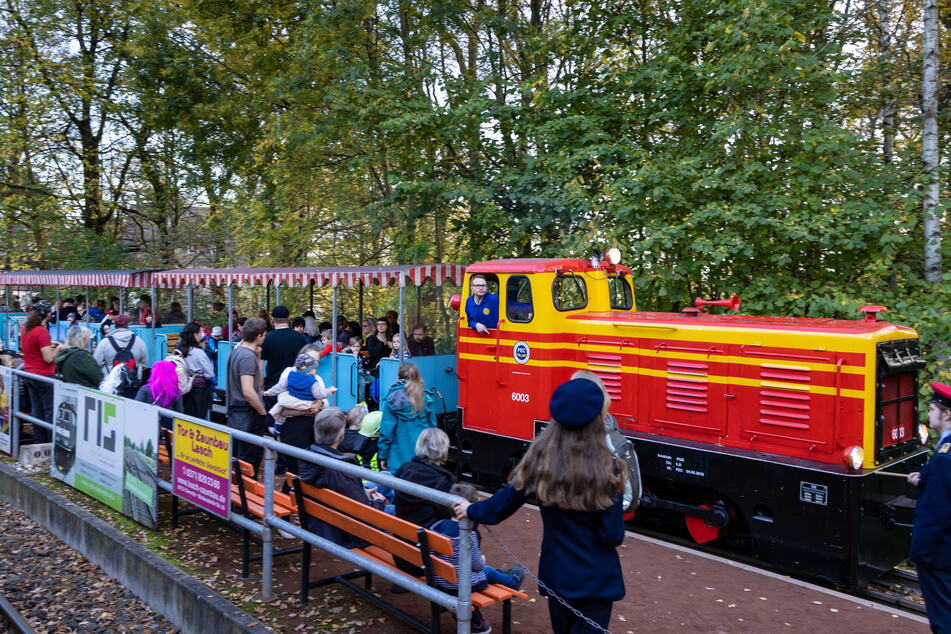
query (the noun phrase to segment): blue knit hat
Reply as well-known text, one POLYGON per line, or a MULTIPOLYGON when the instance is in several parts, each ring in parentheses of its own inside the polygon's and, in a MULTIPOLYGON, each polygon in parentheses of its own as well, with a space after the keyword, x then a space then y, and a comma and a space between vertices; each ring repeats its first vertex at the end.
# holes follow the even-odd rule
POLYGON ((578 378, 566 382, 558 386, 553 393, 550 402, 550 412, 553 419, 560 424, 570 427, 580 427, 588 423, 602 413, 604 402, 604 395, 598 385, 588 379, 578 378))

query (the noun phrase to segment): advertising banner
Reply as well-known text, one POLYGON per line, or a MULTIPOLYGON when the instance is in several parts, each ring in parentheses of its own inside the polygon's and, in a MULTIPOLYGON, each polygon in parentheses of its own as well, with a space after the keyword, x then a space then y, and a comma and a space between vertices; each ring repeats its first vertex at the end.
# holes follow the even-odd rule
POLYGON ((123 418, 123 399, 70 384, 56 383, 54 391, 54 427, 52 475, 118 511, 123 511, 123 443, 124 439, 123 418))
POLYGON ((13 418, 12 411, 13 396, 12 392, 13 380, 12 370, 4 366, 0 366, 0 451, 9 454, 11 453, 11 426, 13 418))
POLYGON ((72 384, 57 382, 54 388, 54 424, 51 475, 150 528, 157 526, 157 488, 158 410, 150 405, 124 399, 72 384))
POLYGON ((219 431, 191 421, 174 418, 174 452, 172 464, 172 480, 173 494, 185 499, 199 507, 227 519, 230 513, 231 438, 229 433, 219 431))
POLYGON ((158 410, 154 406, 136 401, 126 400, 124 404, 124 474, 122 512, 136 521, 150 528, 157 528, 158 488, 157 481, 159 430, 159 421, 158 410))

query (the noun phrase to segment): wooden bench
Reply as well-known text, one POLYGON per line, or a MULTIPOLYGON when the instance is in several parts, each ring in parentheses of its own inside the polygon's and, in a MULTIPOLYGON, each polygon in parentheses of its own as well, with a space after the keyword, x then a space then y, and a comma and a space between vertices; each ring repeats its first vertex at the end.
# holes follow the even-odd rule
MULTIPOLYGON (((249 518, 254 517, 260 519, 264 517, 264 485, 255 479, 253 465, 234 458, 231 491, 231 502, 236 511, 249 518)), ((260 546, 261 539, 246 529, 235 527, 242 535, 242 577, 248 578, 250 561, 256 561, 262 559, 262 554, 250 555, 250 545, 252 541, 260 546)), ((290 495, 274 490, 273 515, 286 520, 296 512, 297 506, 295 500, 290 495)), ((278 556, 302 552, 302 545, 291 548, 273 551, 273 556, 278 556)))
MULTIPOLYGON (((232 473, 230 491, 232 511, 248 518, 262 519, 264 515, 264 484, 255 480, 253 465, 235 458, 232 463, 232 473)), ((260 546, 261 539, 246 529, 197 507, 181 510, 179 497, 172 496, 172 529, 178 528, 178 517, 199 513, 206 513, 213 518, 223 522, 227 527, 242 535, 242 578, 248 578, 250 562, 262 559, 262 553, 251 555, 250 546, 252 542, 260 546)), ((293 497, 278 490, 274 491, 273 514, 287 520, 296 512, 296 503, 293 497)), ((302 546, 273 551, 273 555, 277 556, 302 552, 302 546)), ((167 451, 172 454, 172 448, 170 443, 167 451)), ((171 433, 169 432, 169 444, 171 441, 171 433)))
POLYGON ((180 335, 179 333, 165 333, 167 340, 167 354, 170 355, 177 345, 180 335))
POLYGON ((171 462, 172 442, 172 431, 164 428, 160 428, 159 450, 158 455, 159 463, 168 464, 171 462))
MULTIPOLYGON (((453 553, 452 539, 444 535, 428 530, 330 490, 308 485, 296 477, 292 479, 301 526, 306 528, 309 518, 316 518, 368 543, 366 547, 353 550, 395 571, 437 588, 435 577, 440 576, 451 584, 458 582, 455 566, 436 555, 451 557, 453 553), (396 568, 395 556, 423 569, 424 576, 415 577, 396 568)), ((309 589, 335 583, 342 584, 393 615, 422 631, 438 633, 440 629, 440 618, 445 609, 431 602, 430 625, 426 624, 379 597, 371 591, 372 573, 362 570, 313 581, 309 577, 312 546, 305 541, 303 548, 300 599, 302 604, 307 602, 309 589), (360 578, 364 579, 363 588, 352 581, 360 578)), ((500 602, 503 607, 503 634, 511 634, 511 598, 529 599, 526 594, 499 584, 491 584, 484 590, 472 592, 471 599, 473 607, 484 608, 500 602)))

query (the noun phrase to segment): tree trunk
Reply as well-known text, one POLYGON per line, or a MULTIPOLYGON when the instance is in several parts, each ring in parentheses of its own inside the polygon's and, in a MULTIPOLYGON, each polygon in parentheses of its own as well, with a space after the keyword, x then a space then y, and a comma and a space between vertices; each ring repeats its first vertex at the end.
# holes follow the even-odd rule
POLYGON ((941 254, 941 222, 939 204, 939 161, 937 105, 938 45, 938 13, 937 0, 924 0, 923 59, 922 104, 923 126, 922 151, 924 182, 923 212, 924 238, 924 273, 926 281, 936 283, 940 282, 942 269, 941 254))

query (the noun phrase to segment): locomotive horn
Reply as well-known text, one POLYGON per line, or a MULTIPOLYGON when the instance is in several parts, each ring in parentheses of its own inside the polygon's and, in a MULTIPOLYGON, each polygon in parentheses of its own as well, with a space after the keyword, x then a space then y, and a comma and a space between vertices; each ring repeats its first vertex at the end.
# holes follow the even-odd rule
POLYGON ((697 298, 695 301, 695 306, 701 311, 703 311, 704 306, 722 306, 734 311, 738 311, 740 308, 740 299, 737 295, 733 295, 730 299, 722 300, 705 300, 701 298, 697 298))

